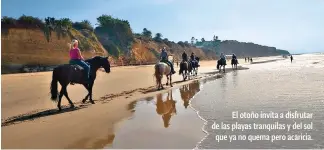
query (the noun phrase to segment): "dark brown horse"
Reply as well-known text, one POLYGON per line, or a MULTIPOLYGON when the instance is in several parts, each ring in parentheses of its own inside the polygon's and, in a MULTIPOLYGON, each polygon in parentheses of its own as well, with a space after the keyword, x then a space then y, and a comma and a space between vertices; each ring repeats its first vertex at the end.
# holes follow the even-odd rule
POLYGON ((217 62, 217 70, 218 68, 220 73, 221 71, 222 66, 223 68, 223 72, 225 73, 226 60, 225 59, 223 60, 224 59, 219 59, 217 62))
POLYGON ((236 70, 237 68, 238 60, 236 59, 232 59, 231 61, 232 69, 234 69, 234 66, 236 70))
POLYGON ((77 65, 74 65, 66 64, 58 66, 53 70, 51 86, 51 99, 56 102, 58 97, 58 99, 58 109, 61 110, 61 100, 64 94, 65 98, 66 97, 70 104, 71 108, 75 107, 74 106, 68 95, 67 90, 67 86, 71 83, 82 84, 88 91, 88 92, 87 96, 82 100, 83 104, 90 96, 90 101, 93 105, 95 103, 92 99, 92 90, 96 77, 96 73, 98 69, 102 67, 105 69, 106 73, 110 73, 110 64, 107 57, 96 56, 92 58, 84 61, 90 64, 90 81, 87 83, 85 82, 86 80, 84 76, 83 68, 77 65), (61 90, 58 96, 57 82, 59 82, 61 86, 61 90))
POLYGON ((183 79, 184 82, 187 78, 190 80, 190 75, 192 71, 192 66, 190 62, 188 61, 182 61, 180 64, 180 68, 179 72, 180 76, 182 73, 183 79))

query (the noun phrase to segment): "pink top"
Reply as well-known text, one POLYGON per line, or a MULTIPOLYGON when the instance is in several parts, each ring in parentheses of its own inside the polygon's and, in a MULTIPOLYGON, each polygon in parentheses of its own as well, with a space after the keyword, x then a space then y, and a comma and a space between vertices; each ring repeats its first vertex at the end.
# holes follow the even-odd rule
POLYGON ((81 55, 80 57, 79 52, 80 50, 77 48, 74 48, 70 50, 70 59, 81 59, 81 55))

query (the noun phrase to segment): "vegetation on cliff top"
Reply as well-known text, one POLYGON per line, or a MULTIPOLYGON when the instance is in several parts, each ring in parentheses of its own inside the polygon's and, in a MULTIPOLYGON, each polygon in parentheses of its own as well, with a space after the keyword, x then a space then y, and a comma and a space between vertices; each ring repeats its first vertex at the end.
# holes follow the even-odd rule
MULTIPOLYGON (((195 48, 196 46, 203 49, 208 54, 214 53, 215 55, 219 53, 219 51, 226 52, 234 52, 233 48, 240 49, 237 55, 250 55, 256 51, 243 49, 241 47, 233 45, 251 45, 251 43, 244 43, 229 41, 220 41, 215 35, 212 41, 207 41, 202 37, 200 41, 192 36, 190 43, 187 41, 180 41, 176 43, 165 38, 163 40, 163 36, 161 33, 157 33, 153 36, 151 31, 146 28, 143 29, 142 33, 133 33, 129 21, 115 18, 109 15, 102 15, 97 18, 98 25, 95 29, 87 19, 80 22, 73 22, 68 18, 56 19, 52 17, 48 17, 43 20, 36 17, 28 16, 24 15, 17 19, 9 17, 2 17, 2 28, 35 28, 43 30, 48 42, 50 41, 49 37, 51 37, 52 32, 56 32, 59 36, 64 36, 68 35, 79 40, 81 49, 87 49, 96 48, 99 46, 94 46, 91 42, 99 41, 108 53, 118 59, 120 58, 131 57, 132 49, 134 44, 138 39, 148 43, 151 42, 155 42, 160 45, 165 45, 169 47, 188 48, 195 48), (84 36, 76 36, 78 31, 84 36)), ((262 48, 256 52, 262 56, 262 53, 276 55, 290 53, 283 50, 274 50, 270 47, 262 46, 254 44, 255 49, 262 48)), ((147 47, 149 53, 153 53, 157 58, 158 49, 151 49, 147 47)), ((178 51, 170 48, 170 53, 180 53, 178 51)))

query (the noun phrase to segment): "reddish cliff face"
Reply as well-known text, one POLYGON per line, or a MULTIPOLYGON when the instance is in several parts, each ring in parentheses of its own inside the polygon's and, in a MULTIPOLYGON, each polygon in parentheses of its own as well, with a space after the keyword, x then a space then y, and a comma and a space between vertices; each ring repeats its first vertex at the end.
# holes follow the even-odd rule
MULTIPOLYGON (((69 59, 69 47, 68 43, 75 37, 79 39, 86 39, 79 31, 72 30, 70 35, 62 36, 60 37, 56 34, 52 34, 49 42, 47 41, 43 31, 36 29, 8 29, 6 33, 2 32, 1 40, 2 44, 1 46, 2 52, 2 61, 1 59, 3 65, 17 64, 28 65, 55 65, 65 63, 67 63, 69 59)), ((80 40, 80 45, 91 45, 86 49, 82 51, 83 55, 87 58, 97 55, 105 55, 106 52, 103 48, 99 42, 93 41, 80 40)))

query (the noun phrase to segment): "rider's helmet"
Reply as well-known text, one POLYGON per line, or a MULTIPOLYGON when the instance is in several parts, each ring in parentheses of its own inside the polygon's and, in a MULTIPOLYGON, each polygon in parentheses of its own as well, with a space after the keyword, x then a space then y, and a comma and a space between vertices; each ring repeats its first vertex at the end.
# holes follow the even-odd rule
POLYGON ((191 54, 192 55, 194 55, 193 51, 191 54))
POLYGON ((233 56, 235 56, 234 52, 232 55, 233 56))

